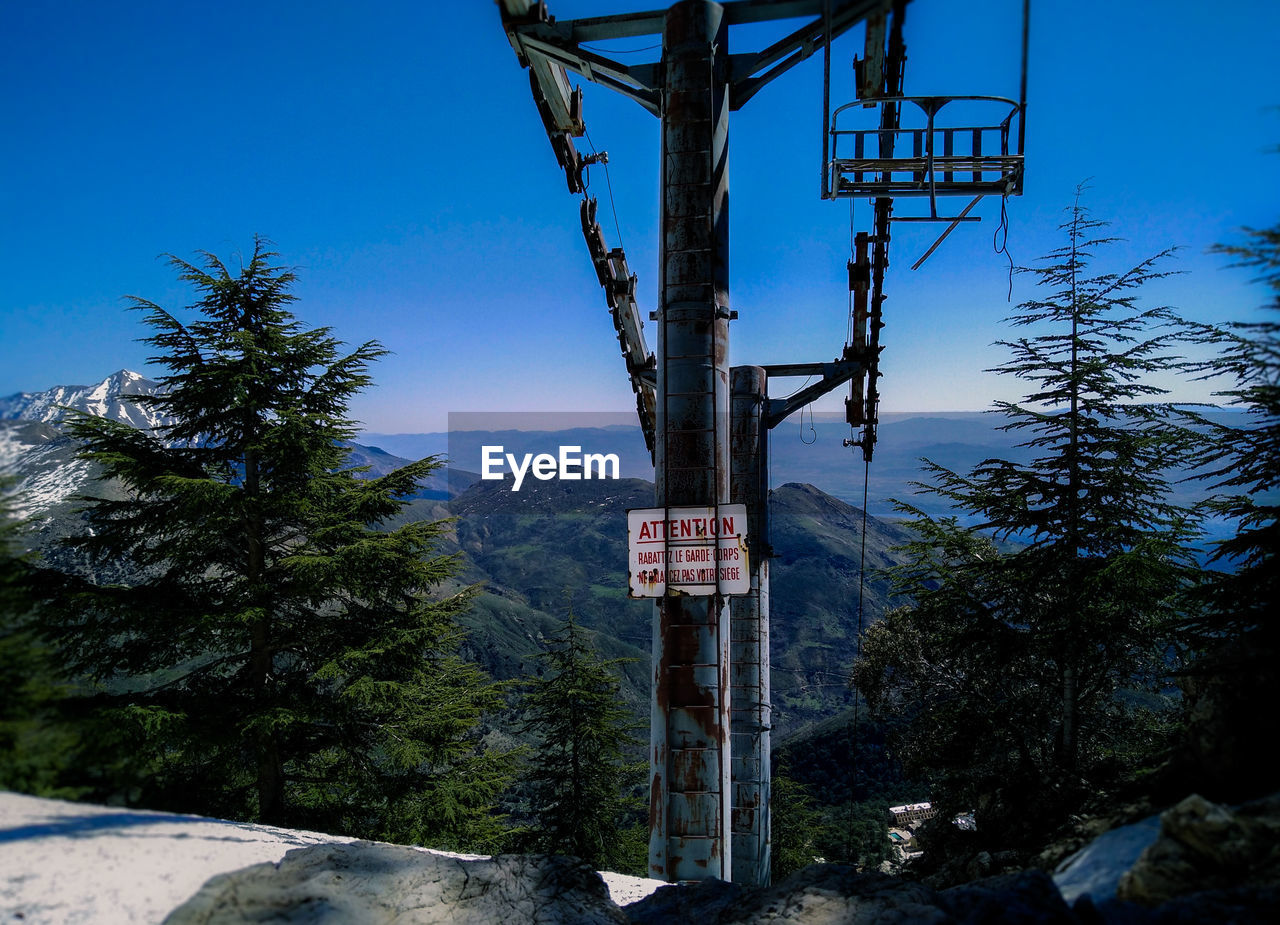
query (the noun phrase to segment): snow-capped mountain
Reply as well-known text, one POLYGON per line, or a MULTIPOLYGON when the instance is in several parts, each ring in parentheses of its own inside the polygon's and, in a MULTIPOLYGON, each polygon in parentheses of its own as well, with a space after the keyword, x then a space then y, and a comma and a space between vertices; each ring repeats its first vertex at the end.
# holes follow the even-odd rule
POLYGON ((137 395, 155 395, 161 386, 157 383, 129 370, 119 370, 95 385, 83 386, 79 385, 57 386, 42 392, 23 392, 0 399, 0 420, 17 420, 56 424, 67 417, 66 409, 70 408, 96 416, 123 422, 140 429, 149 429, 166 423, 164 417, 131 399, 137 395))
MULTIPOLYGON (((121 370, 92 386, 56 386, 43 392, 23 392, 0 399, 0 473, 12 477, 14 494, 10 505, 18 517, 48 524, 72 510, 76 504, 73 497, 87 490, 97 471, 93 463, 77 458, 78 443, 63 432, 62 425, 68 417, 68 408, 146 429, 165 426, 168 418, 133 400, 133 396, 157 394, 161 384, 128 370, 121 370)), ((375 447, 353 445, 349 465, 366 467, 370 478, 383 475, 409 462, 375 447)), ((422 485, 423 497, 446 498, 466 487, 466 481, 452 487, 447 472, 443 471, 431 474, 422 485)), ((101 485, 94 492, 110 490, 101 485)))
POLYGON ((16 480, 12 505, 15 515, 44 523, 70 509, 74 497, 85 489, 96 471, 92 463, 77 458, 77 443, 61 431, 71 409, 148 429, 167 423, 165 417, 133 400, 133 396, 157 394, 160 384, 129 370, 119 370, 97 384, 57 386, 41 392, 23 392, 0 399, 0 474, 8 474, 16 480))

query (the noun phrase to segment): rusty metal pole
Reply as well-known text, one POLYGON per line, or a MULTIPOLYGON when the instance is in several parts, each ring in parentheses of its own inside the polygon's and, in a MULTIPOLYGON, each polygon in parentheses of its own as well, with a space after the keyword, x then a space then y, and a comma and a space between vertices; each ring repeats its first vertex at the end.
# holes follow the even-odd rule
MULTIPOLYGON (((708 506, 729 502, 728 233, 728 32, 721 5, 705 0, 685 0, 666 11, 662 64, 665 80, 662 98, 660 307, 657 381, 656 500, 658 506, 708 506)), ((669 881, 731 878, 729 708, 730 639, 727 597, 716 595, 659 598, 654 627, 649 868, 652 877, 669 881)))
POLYGON ((768 479, 768 427, 762 419, 767 388, 766 370, 757 366, 739 366, 731 370, 731 499, 747 507, 750 594, 733 598, 731 605, 732 688, 731 693, 732 843, 733 881, 750 885, 769 885, 771 854, 770 784, 771 774, 771 732, 769 625, 769 557, 767 517, 768 479))

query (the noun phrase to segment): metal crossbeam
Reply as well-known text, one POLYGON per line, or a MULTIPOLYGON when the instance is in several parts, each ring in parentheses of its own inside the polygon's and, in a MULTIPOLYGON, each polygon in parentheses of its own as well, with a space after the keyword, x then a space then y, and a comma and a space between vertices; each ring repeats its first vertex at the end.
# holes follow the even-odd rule
MULTIPOLYGON (((732 109, 739 109, 762 89, 765 85, 827 45, 831 41, 871 15, 884 10, 889 5, 883 0, 849 0, 844 3, 833 3, 829 21, 819 18, 809 23, 759 53, 734 56, 731 67, 731 79, 732 109)), ((821 12, 822 4, 796 3, 790 5, 804 10, 793 15, 815 15, 821 12)))

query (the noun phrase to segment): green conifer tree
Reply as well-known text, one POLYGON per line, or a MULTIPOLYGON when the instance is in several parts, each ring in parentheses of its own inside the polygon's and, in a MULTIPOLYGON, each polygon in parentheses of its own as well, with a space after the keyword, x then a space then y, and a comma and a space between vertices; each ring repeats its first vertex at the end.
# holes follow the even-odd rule
POLYGON ((52 798, 74 799, 84 792, 74 784, 75 773, 70 773, 79 755, 79 730, 62 715, 68 696, 68 685, 48 647, 40 641, 37 630, 41 616, 36 604, 44 584, 57 579, 23 548, 22 535, 28 524, 16 514, 19 504, 14 478, 0 475, 0 693, 0 788, 52 798))
POLYGON ((603 660, 577 623, 571 609, 560 631, 550 638, 548 650, 536 657, 544 664, 543 676, 531 679, 522 704, 527 716, 523 729, 538 737, 527 774, 534 818, 529 847, 542 852, 576 856, 601 869, 634 869, 637 858, 629 857, 637 841, 626 834, 634 825, 639 802, 630 792, 641 779, 640 765, 627 759, 627 750, 641 743, 630 733, 635 727, 635 719, 619 698, 620 684, 612 669, 624 659, 603 660))
POLYGON ((1214 248, 1233 259, 1233 265, 1254 270, 1270 293, 1262 320, 1196 328, 1195 337, 1217 350, 1200 368, 1204 377, 1226 386, 1217 394, 1242 413, 1228 417, 1197 414, 1195 424, 1204 437, 1199 453, 1200 477, 1214 493, 1206 504, 1209 514, 1235 526, 1235 533, 1215 545, 1205 582, 1191 595, 1196 606, 1183 627, 1198 656, 1182 683, 1187 696, 1189 720, 1184 754, 1191 766, 1183 769, 1200 793, 1233 802, 1274 792, 1278 777, 1267 750, 1280 734, 1280 718, 1274 710, 1258 710, 1257 705, 1274 703, 1280 695, 1275 665, 1280 656, 1280 621, 1276 617, 1280 585, 1280 502, 1280 291, 1280 225, 1267 229, 1247 229, 1244 243, 1214 248))
POLYGON ((1230 565, 1211 580, 1206 629, 1216 632, 1267 634, 1273 647, 1280 634, 1280 622, 1274 618, 1280 575, 1276 562, 1280 544, 1280 411, 1280 227, 1246 230, 1249 238, 1241 244, 1217 246, 1214 251, 1233 257, 1235 266, 1257 270, 1257 280, 1270 289, 1270 299, 1263 307, 1270 313, 1257 322, 1239 322, 1220 327, 1200 326, 1196 338, 1217 347, 1218 352, 1203 368, 1207 378, 1226 379, 1230 386, 1217 394, 1245 413, 1241 422, 1201 417, 1197 423, 1208 430, 1199 460, 1206 469, 1202 475, 1217 493, 1208 503, 1211 513, 1240 525, 1235 535, 1217 544, 1213 559, 1230 565))
POLYGON ((1034 334, 1002 342, 1012 357, 995 371, 1029 382, 1032 391, 1020 402, 996 402, 1004 430, 1025 434, 1030 463, 988 458, 965 475, 925 461, 930 482, 917 487, 948 499, 959 515, 935 519, 904 503, 921 538, 907 549, 909 561, 895 571, 897 590, 915 600, 869 631, 855 681, 876 707, 911 718, 899 752, 915 772, 931 777, 944 810, 979 809, 978 828, 999 839, 1036 838, 1127 764, 1142 761, 1161 746, 1164 728, 1158 693, 1170 667, 1167 660, 1177 593, 1195 572, 1186 545, 1192 534, 1188 512, 1169 500, 1171 470, 1187 461, 1192 443, 1151 377, 1182 365, 1175 352, 1186 329, 1167 308, 1139 308, 1139 288, 1162 275, 1159 254, 1122 273, 1090 273, 1093 251, 1110 243, 1077 200, 1063 229, 1068 241, 1031 272, 1048 295, 1022 304, 1009 322, 1034 334), (999 552, 990 537, 1025 544, 1015 551, 999 552))
POLYGON ((773 882, 778 883, 791 874, 817 861, 825 843, 831 839, 831 829, 823 824, 822 814, 814 804, 813 796, 805 785, 791 777, 784 771, 776 771, 771 778, 770 805, 771 831, 770 875, 773 882))
POLYGON ((480 715, 500 702, 489 679, 459 656, 456 616, 467 606, 468 592, 432 598, 430 594, 456 571, 452 559, 431 552, 443 524, 414 521, 384 533, 375 526, 398 512, 437 460, 425 459, 378 478, 364 478, 347 463, 354 425, 346 416, 348 400, 371 381, 366 367, 386 351, 372 341, 346 353, 327 328, 307 329, 288 312, 294 273, 273 264, 277 256, 257 239, 251 259, 235 274, 206 252, 199 267, 175 257, 170 261, 198 295, 187 322, 146 299, 132 300, 154 332, 145 340, 159 352, 151 360, 168 370, 160 395, 137 399, 169 420, 151 433, 83 414, 70 425, 89 459, 126 492, 86 499, 87 532, 73 541, 100 563, 127 563, 134 578, 130 585, 79 585, 46 624, 67 665, 101 686, 97 699, 132 752, 137 800, 148 805, 381 838, 444 845, 475 844, 494 832, 490 808, 506 782, 503 757, 478 750, 473 737, 480 715))

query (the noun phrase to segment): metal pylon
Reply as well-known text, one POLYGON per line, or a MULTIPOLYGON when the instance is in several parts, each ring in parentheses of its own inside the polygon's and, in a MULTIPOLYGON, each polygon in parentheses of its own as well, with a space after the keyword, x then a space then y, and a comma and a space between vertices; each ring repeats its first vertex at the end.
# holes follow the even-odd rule
POLYGON ((861 358, 785 367, 745 367, 730 415, 729 325, 728 116, 773 80, 870 15, 880 14, 890 0, 684 0, 669 9, 558 22, 534 0, 499 0, 504 28, 521 64, 530 68, 534 99, 571 193, 584 193, 584 158, 572 142, 584 133, 581 94, 568 88, 567 70, 623 94, 662 119, 662 211, 658 350, 650 364, 634 301, 635 284, 620 250, 607 251, 589 198, 582 207, 584 233, 612 311, 647 436, 653 434, 657 506, 706 506, 742 501, 749 510, 751 591, 730 606, 727 596, 664 596, 654 608, 649 875, 670 881, 718 878, 763 885, 769 878, 768 544, 765 535, 767 430, 810 398, 830 390, 862 370, 861 358), (812 19, 762 51, 729 55, 728 27, 790 17, 812 19), (661 61, 624 65, 589 47, 589 42, 662 34, 661 61), (822 380, 783 402, 766 398, 768 376, 816 375, 822 380), (741 452, 731 459, 730 434, 741 452), (644 416, 653 408, 653 431, 644 416))

